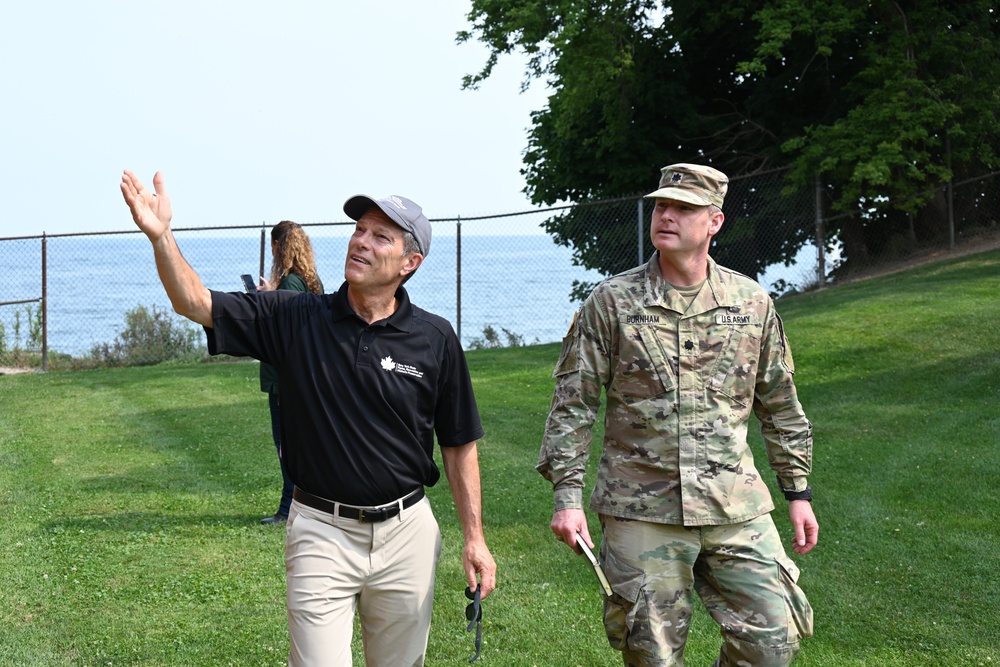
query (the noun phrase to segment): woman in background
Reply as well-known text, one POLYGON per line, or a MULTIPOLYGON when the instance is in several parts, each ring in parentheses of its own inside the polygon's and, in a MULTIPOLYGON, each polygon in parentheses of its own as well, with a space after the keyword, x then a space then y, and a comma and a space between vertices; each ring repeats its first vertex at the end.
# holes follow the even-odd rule
MULTIPOLYGON (((291 221, 282 221, 271 229, 271 246, 273 261, 269 280, 263 280, 259 290, 281 289, 322 294, 324 290, 316 269, 312 246, 309 238, 300 225, 291 221)), ((260 363, 260 391, 268 393, 273 441, 278 453, 283 482, 281 497, 277 512, 273 515, 262 519, 261 524, 273 524, 284 523, 287 519, 294 487, 286 472, 282 455, 280 413, 280 395, 276 371, 270 364, 260 363)))

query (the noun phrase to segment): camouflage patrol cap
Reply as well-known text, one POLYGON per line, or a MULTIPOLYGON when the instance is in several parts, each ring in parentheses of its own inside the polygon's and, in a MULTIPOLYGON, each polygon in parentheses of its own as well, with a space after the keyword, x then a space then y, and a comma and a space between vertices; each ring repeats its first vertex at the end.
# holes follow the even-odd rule
POLYGON ((644 197, 649 198, 662 198, 673 199, 700 206, 715 205, 721 209, 728 189, 728 177, 723 173, 711 167, 693 164, 679 163, 662 168, 658 189, 644 197))

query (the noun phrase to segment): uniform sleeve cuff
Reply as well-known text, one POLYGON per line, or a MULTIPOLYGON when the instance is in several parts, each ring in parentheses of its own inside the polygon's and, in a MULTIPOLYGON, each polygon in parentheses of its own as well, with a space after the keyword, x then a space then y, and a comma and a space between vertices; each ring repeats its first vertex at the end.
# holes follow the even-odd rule
POLYGON ((566 509, 583 509, 582 490, 580 487, 570 487, 568 488, 559 488, 554 491, 554 510, 558 511, 566 509))
POLYGON ((804 476, 790 477, 791 476, 778 475, 777 479, 779 487, 783 492, 802 492, 809 488, 808 478, 804 476))
POLYGON ((812 501, 813 497, 812 490, 808 484, 807 478, 801 477, 786 479, 779 476, 778 479, 779 486, 784 496, 787 501, 801 500, 812 501))

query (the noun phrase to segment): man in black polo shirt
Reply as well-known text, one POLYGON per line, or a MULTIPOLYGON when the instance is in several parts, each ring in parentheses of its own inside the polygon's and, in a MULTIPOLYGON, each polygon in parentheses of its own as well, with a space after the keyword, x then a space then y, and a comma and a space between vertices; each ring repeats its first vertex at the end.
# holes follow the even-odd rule
POLYGON ((210 352, 254 357, 275 366, 281 387, 285 466, 296 487, 286 531, 286 576, 291 665, 350 665, 354 609, 358 606, 368 666, 423 665, 431 617, 435 565, 440 551, 440 532, 423 490, 441 477, 432 455, 435 433, 464 533, 463 563, 470 589, 480 584, 483 598, 494 589, 496 565, 483 536, 477 445, 482 432, 463 351, 448 321, 413 306, 403 285, 429 252, 432 228, 418 205, 400 196, 377 200, 358 195, 347 200, 343 210, 358 223, 348 245, 344 283, 335 295, 274 291, 253 294, 210 292, 182 256, 170 229, 171 209, 160 173, 153 177, 154 195, 126 170, 120 187, 137 225, 151 241, 160 278, 176 312, 205 326, 210 352))

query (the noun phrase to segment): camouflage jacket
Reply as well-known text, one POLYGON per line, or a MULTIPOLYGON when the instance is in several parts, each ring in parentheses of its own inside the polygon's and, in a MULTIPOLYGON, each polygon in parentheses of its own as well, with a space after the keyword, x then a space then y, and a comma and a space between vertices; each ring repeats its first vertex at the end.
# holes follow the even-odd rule
POLYGON ((804 491, 811 468, 812 428, 797 399, 791 353, 772 300, 758 283, 709 261, 709 277, 689 306, 662 277, 657 252, 650 262, 600 283, 585 301, 566 336, 553 374, 557 381, 536 470, 555 485, 555 509, 583 508, 582 487, 592 430, 604 389, 607 401, 603 452, 590 508, 598 513, 669 524, 712 525, 741 522, 774 509, 768 489, 756 467, 746 437, 751 409, 759 418, 769 461, 783 489, 804 491))

